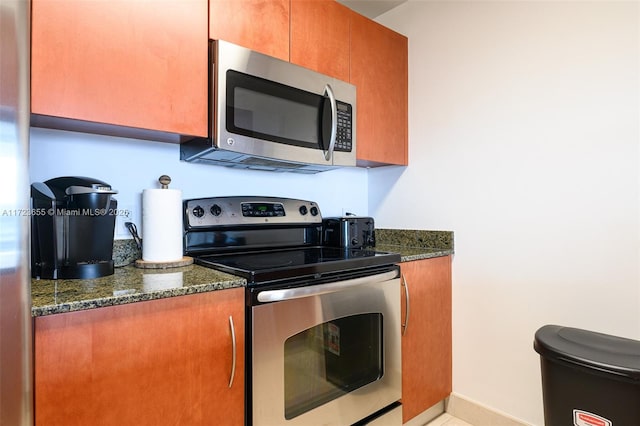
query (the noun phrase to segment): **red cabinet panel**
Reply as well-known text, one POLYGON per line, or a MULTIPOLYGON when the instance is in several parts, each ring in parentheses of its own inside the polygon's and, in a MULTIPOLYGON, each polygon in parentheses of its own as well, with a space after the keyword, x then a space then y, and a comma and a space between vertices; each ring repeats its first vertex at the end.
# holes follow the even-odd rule
POLYGON ((32 0, 32 44, 31 83, 32 113, 40 115, 174 133, 182 135, 207 136, 207 72, 207 37, 208 33, 207 12, 208 0, 138 1, 32 0))
POLYGON ((239 288, 40 317, 35 317, 35 425, 49 426, 122 425, 244 425, 244 288, 239 288), (229 388, 232 359, 232 343, 229 317, 233 317, 237 348, 234 385, 229 388))
MULTIPOLYGON (((410 315, 405 333, 402 338, 402 366, 403 370, 402 393, 403 423, 407 421, 449 396, 452 390, 452 335, 451 256, 435 258, 401 263, 403 279, 409 289, 410 299, 410 315)), ((403 319, 406 311, 403 298, 403 319)))

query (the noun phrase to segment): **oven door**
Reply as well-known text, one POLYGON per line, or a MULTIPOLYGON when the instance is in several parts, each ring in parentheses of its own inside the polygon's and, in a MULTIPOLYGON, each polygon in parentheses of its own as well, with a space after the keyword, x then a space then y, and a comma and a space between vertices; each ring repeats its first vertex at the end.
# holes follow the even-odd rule
POLYGON ((263 303, 252 307, 252 348, 251 363, 252 419, 253 425, 345 425, 354 423, 399 400, 401 396, 400 286, 397 268, 380 274, 337 282, 290 289, 261 291, 257 295, 258 301, 263 303))

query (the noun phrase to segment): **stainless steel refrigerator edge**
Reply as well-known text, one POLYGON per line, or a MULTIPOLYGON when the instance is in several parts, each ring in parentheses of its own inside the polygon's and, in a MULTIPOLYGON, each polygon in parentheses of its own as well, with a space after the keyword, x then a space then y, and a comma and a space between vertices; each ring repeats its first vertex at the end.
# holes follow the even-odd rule
POLYGON ((32 335, 29 256, 29 187, 28 164, 30 107, 30 0, 0 0, 0 181, 3 187, 0 193, 0 426, 20 426, 33 425, 32 335))

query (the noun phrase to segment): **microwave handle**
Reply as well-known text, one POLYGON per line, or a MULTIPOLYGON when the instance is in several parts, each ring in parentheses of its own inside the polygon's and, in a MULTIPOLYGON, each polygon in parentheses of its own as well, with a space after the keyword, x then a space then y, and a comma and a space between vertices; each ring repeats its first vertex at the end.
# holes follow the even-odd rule
POLYGON ((332 157, 334 151, 337 134, 337 126, 338 122, 337 117, 337 103, 332 89, 330 85, 326 84, 324 93, 329 97, 331 109, 331 126, 330 141, 328 150, 324 152, 324 156, 326 161, 330 161, 332 157))

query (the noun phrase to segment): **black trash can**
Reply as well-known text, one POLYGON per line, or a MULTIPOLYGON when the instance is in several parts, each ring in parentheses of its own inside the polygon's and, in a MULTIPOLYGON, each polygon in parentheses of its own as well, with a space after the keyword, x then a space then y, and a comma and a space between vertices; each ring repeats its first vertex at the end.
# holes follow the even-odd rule
POLYGON ((580 329, 553 325, 542 326, 535 334, 534 349, 540 354, 542 379, 545 426, 640 426, 640 342, 623 338, 580 329))

